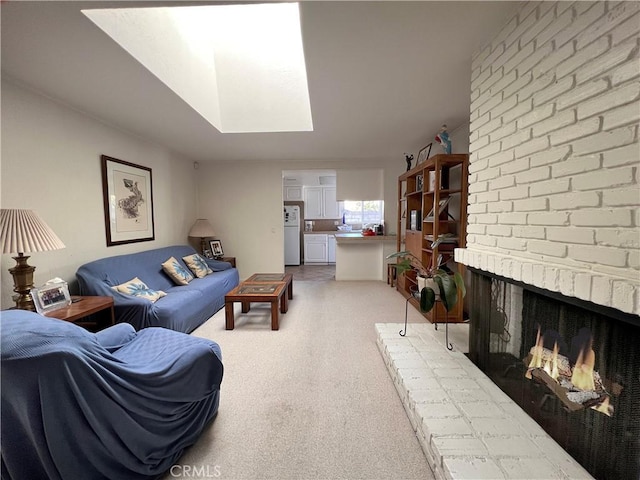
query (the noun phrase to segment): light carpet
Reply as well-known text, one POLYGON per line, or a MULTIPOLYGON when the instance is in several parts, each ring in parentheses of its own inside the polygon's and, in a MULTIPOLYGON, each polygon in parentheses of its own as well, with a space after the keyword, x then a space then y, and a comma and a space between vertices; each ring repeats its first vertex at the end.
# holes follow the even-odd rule
MULTIPOLYGON (((269 304, 252 304, 250 313, 240 314, 240 305, 236 304, 236 325, 233 331, 225 331, 224 308, 192 334, 214 340, 221 345, 225 370, 218 416, 195 445, 184 454, 179 463, 163 478, 283 479, 434 479, 376 345, 375 322, 404 322, 405 301, 399 293, 382 282, 322 282, 300 281, 294 283, 294 299, 289 302, 289 312, 280 316, 280 331, 271 331, 269 304)), ((415 310, 410 308, 410 320, 424 322, 415 310)))

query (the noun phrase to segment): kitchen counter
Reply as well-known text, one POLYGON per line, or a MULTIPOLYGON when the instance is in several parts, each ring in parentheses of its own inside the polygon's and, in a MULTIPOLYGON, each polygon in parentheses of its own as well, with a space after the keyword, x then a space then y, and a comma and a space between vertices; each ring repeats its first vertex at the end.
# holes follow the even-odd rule
POLYGON ((386 241, 395 242, 396 240, 396 235, 383 235, 365 236, 360 233, 348 232, 339 232, 335 234, 336 241, 339 243, 356 243, 377 241, 388 242, 386 241))
POLYGON ((341 232, 335 230, 331 231, 319 230, 315 230, 313 231, 305 231, 302 233, 307 234, 326 234, 331 235, 336 234, 341 232))

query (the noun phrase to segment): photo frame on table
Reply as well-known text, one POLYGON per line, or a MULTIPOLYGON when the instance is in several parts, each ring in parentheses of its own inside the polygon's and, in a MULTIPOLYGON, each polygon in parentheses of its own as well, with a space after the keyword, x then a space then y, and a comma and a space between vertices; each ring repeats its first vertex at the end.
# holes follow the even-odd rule
MULTIPOLYGON (((438 211, 439 215, 441 215, 448 204, 450 200, 451 197, 445 197, 447 198, 440 199, 438 205, 438 211)), ((435 205, 429 212, 423 221, 435 221, 435 205)))
POLYGON ((72 303, 67 284, 66 282, 58 282, 31 289, 31 293, 37 312, 41 314, 68 306, 72 303))
POLYGON ((103 191, 103 198, 107 247, 112 246, 137 242, 151 241, 155 239, 154 230, 152 179, 152 169, 104 155, 101 155, 103 191))
POLYGON ((431 143, 419 150, 418 156, 416 162, 416 166, 421 163, 427 160, 429 157, 432 145, 432 143, 431 143))
POLYGON ((202 251, 205 258, 209 259, 213 259, 214 258, 211 250, 207 249, 206 249, 202 251))
POLYGON ((220 240, 210 240, 209 243, 211 252, 212 252, 214 258, 218 258, 224 256, 222 245, 220 240))

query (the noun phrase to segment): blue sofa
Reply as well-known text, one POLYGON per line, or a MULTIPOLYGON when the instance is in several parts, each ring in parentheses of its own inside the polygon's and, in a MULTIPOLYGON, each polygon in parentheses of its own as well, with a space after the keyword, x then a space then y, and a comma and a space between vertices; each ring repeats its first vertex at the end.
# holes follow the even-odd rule
POLYGON ((147 328, 137 333, 129 324, 118 324, 95 334, 71 323, 22 310, 0 312, 1 386, 0 390, 1 432, 1 475, 3 480, 42 479, 156 479, 176 463, 186 448, 194 444, 218 411, 223 370, 219 345, 213 341, 162 328, 147 328))
POLYGON ((114 296, 116 323, 128 322, 137 330, 152 326, 163 327, 182 332, 189 333, 203 323, 224 306, 224 295, 239 284, 238 270, 226 262, 207 259, 207 263, 214 272, 202 278, 195 278, 187 285, 176 285, 173 281, 163 270, 161 264, 173 256, 185 268, 182 258, 197 252, 190 246, 170 246, 136 253, 104 258, 82 265, 76 272, 81 295, 114 296), (167 295, 153 303, 148 300, 124 294, 110 288, 131 280, 137 277, 151 289, 165 291, 167 295))

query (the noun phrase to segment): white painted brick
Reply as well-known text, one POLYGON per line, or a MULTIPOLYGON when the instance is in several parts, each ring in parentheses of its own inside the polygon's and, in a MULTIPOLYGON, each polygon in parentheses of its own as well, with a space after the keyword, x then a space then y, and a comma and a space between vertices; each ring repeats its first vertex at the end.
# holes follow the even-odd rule
POLYGON ((581 14, 568 26, 564 29, 556 34, 554 39, 557 46, 561 46, 577 36, 582 31, 588 27, 605 13, 605 2, 585 2, 584 5, 593 5, 588 11, 581 14))
POLYGON ((463 437, 457 438, 436 437, 432 439, 432 447, 438 456, 455 456, 459 455, 463 452, 465 455, 478 456, 487 456, 488 452, 486 447, 480 439, 463 437))
POLYGON ((488 182, 473 182, 475 183, 469 185, 468 189, 469 193, 474 194, 481 192, 487 191, 488 187, 488 182))
POLYGON ((531 112, 519 118, 516 123, 519 130, 541 121, 550 117, 554 114, 554 108, 553 104, 549 104, 537 107, 531 112))
POLYGON ((497 191, 486 191, 488 192, 479 193, 477 196, 477 202, 480 203, 499 201, 499 192, 497 191))
POLYGON ((571 225, 577 226, 610 227, 628 227, 632 225, 632 211, 629 209, 624 209, 584 209, 571 212, 571 225))
POLYGON ((528 457, 537 457, 541 456, 541 451, 533 441, 528 438, 523 436, 524 437, 487 437, 483 438, 483 442, 492 456, 528 457))
POLYGON ((633 35, 637 36, 640 31, 640 15, 637 13, 634 15, 619 26, 612 32, 612 45, 616 45, 620 43, 633 35))
POLYGON ((563 479, 564 475, 552 464, 544 458, 507 457, 497 460, 506 473, 508 478, 533 480, 537 479, 542 480, 548 480, 563 479))
MULTIPOLYGON (((470 151, 476 151, 481 148, 489 144, 489 137, 487 136, 479 136, 475 141, 471 141, 470 144, 470 151)), ((480 130, 479 128, 478 133, 480 130)))
POLYGON ((601 165, 601 155, 599 154, 575 157, 571 157, 561 162, 557 163, 552 166, 552 177, 557 178, 587 172, 600 169, 601 165))
POLYGON ((589 190, 625 186, 634 183, 634 171, 633 167, 617 167, 619 168, 604 169, 593 172, 589 172, 577 175, 572 178, 572 185, 575 190, 589 190))
POLYGON ((640 161, 640 146, 636 141, 635 143, 619 148, 610 149, 603 152, 603 167, 607 168, 617 166, 630 164, 637 165, 640 161))
POLYGON ((549 148, 549 138, 545 137, 540 138, 536 138, 528 141, 515 147, 515 154, 516 158, 520 158, 549 148))
POLYGON ((612 85, 616 86, 622 83, 640 76, 640 63, 636 55, 630 60, 613 69, 610 73, 610 77, 612 85))
POLYGON ((529 169, 529 158, 523 158, 518 160, 509 162, 508 164, 503 165, 500 169, 501 173, 506 174, 511 174, 523 171, 529 169))
POLYGON ((500 223, 510 225, 526 225, 528 218, 528 214, 520 212, 514 212, 512 213, 504 213, 499 216, 500 223))
POLYGON ((528 223, 531 225, 541 225, 550 226, 569 225, 569 212, 535 212, 528 214, 528 223))
POLYGON ((527 244, 527 250, 532 253, 562 258, 566 256, 567 252, 567 246, 560 243, 543 241, 529 240, 527 244))
POLYGON ((512 227, 505 225, 492 225, 487 227, 487 234, 496 236, 507 237, 511 236, 512 227))
MULTIPOLYGON (((595 133, 600 130, 600 120, 597 118, 591 118, 586 120, 583 120, 573 125, 565 127, 550 134, 550 141, 553 146, 569 142, 590 135, 593 137, 595 133)), ((590 150, 581 153, 590 153, 597 150, 590 150)))
MULTIPOLYGON (((487 204, 469 204, 467 208, 467 212, 470 214, 477 214, 486 213, 487 211, 487 204)), ((474 232, 469 232, 472 233, 474 232)))
MULTIPOLYGON (((628 252, 628 267, 631 268, 635 270, 640 270, 640 250, 635 249, 628 252)), ((640 288, 637 293, 640 294, 640 288)))
MULTIPOLYGON (((635 185, 629 188, 607 190, 603 192, 603 206, 635 206, 640 204, 640 189, 635 185)), ((637 221, 635 225, 640 225, 637 221)))
POLYGON ((544 195, 548 195, 567 192, 570 190, 570 179, 565 179, 559 180, 554 178, 550 180, 536 183, 530 186, 530 196, 535 197, 544 195))
POLYGON ((475 71, 475 69, 481 69, 485 66, 482 65, 491 52, 491 45, 489 44, 476 53, 472 57, 472 67, 475 71))
POLYGON ((493 167, 507 163, 511 162, 515 158, 514 150, 508 150, 498 153, 494 154, 489 160, 489 166, 493 167))
POLYGON ((544 180, 551 178, 551 168, 548 166, 542 166, 540 167, 532 168, 529 170, 521 172, 517 175, 517 183, 519 184, 536 182, 544 180))
POLYGON ((505 49, 504 44, 498 44, 493 47, 491 52, 487 57, 484 62, 486 64, 490 64, 492 65, 497 58, 498 58, 504 53, 505 49))
POLYGON ((570 243, 594 245, 595 243, 595 230, 590 228, 578 227, 547 227, 546 232, 546 238, 552 241, 570 243))
POLYGON ((494 213, 509 212, 513 211, 513 202, 509 201, 500 201, 496 202, 493 202, 487 205, 487 211, 490 213, 494 213))
MULTIPOLYGON (((472 90, 478 89, 480 92, 480 85, 486 81, 490 77, 491 73, 491 68, 486 68, 481 71, 481 73, 472 81, 471 86, 472 90)), ((475 107, 472 103, 471 110, 476 110, 479 105, 478 103, 475 107)), ((482 102, 486 101, 489 98, 484 94, 482 102)))
POLYGON ((479 109, 472 109, 472 112, 478 113, 478 117, 470 122, 470 132, 478 134, 478 131, 480 127, 487 123, 491 120, 490 114, 488 113, 484 115, 480 116, 479 113, 479 109))
POLYGON ((572 63, 572 61, 575 56, 575 49, 573 43, 569 43, 564 45, 545 57, 538 65, 533 68, 534 76, 535 76, 541 73, 555 72, 557 80, 563 77, 568 73, 565 69, 563 72, 563 66, 568 63, 572 63))
POLYGON ((545 103, 566 92, 575 86, 575 82, 573 76, 568 76, 558 80, 556 80, 543 89, 533 93, 533 100, 534 106, 540 105, 545 103))
POLYGON ((484 159, 480 160, 475 160, 469 164, 469 173, 474 173, 485 169, 489 166, 488 160, 484 159))
MULTIPOLYGON (((515 66, 519 76, 527 72, 531 72, 535 79, 540 73, 536 67, 543 60, 553 53, 553 49, 551 44, 546 44, 527 55, 518 54, 519 62, 515 66)), ((505 70, 512 67, 512 65, 509 64, 505 65, 505 70)), ((528 46, 523 49, 523 54, 528 46)))
POLYGON ((640 108, 637 102, 603 113, 603 129, 608 130, 621 126, 633 123, 636 124, 640 121, 640 108))
POLYGON ((514 201, 514 210, 522 212, 537 211, 544 211, 548 210, 548 198, 538 197, 514 201))
POLYGON ((563 145, 563 146, 552 148, 548 150, 535 154, 530 157, 530 162, 532 167, 540 166, 558 162, 567 158, 571 152, 571 148, 567 145, 563 145))
POLYGON ((525 185, 526 186, 520 186, 504 189, 499 192, 500 196, 500 200, 511 200, 527 198, 529 197, 529 187, 525 185))
POLYGON ((503 418, 475 418, 470 420, 473 430, 483 437, 487 436, 504 435, 521 436, 525 434, 520 425, 505 415, 503 418))
POLYGON ((503 125, 499 128, 492 132, 491 133, 488 138, 492 142, 497 141, 503 138, 513 134, 517 131, 516 124, 514 123, 509 123, 511 124, 503 125))
POLYGON ((573 142, 573 152, 577 155, 582 155, 595 152, 603 151, 632 143, 635 136, 635 127, 623 127, 615 130, 601 132, 573 142))
POLYGON ((511 72, 518 67, 517 71, 519 75, 530 70, 530 67, 534 65, 544 57, 534 49, 534 44, 530 43, 521 48, 519 52, 507 62, 504 65, 505 74, 511 72), (522 66, 524 62, 531 59, 532 55, 536 57, 537 61, 527 66, 522 66))
POLYGON ((506 250, 525 251, 527 248, 527 243, 525 240, 516 238, 497 238, 497 246, 506 250))
POLYGON ((532 133, 534 137, 540 136, 575 123, 576 121, 576 113, 572 110, 566 110, 556 114, 551 118, 541 122, 533 126, 532 133))
POLYGON ((501 147, 499 142, 493 142, 495 143, 491 143, 487 146, 477 151, 478 157, 479 158, 481 159, 489 157, 499 152, 501 147))
MULTIPOLYGON (((542 31, 537 35, 536 42, 536 46, 538 47, 555 38, 559 33, 568 28, 572 21, 573 12, 569 10, 563 13, 542 31)), ((562 46, 557 43, 556 42, 556 47, 562 46)))
MULTIPOLYGON (((519 100, 524 100, 534 95, 534 93, 542 91, 550 87, 554 82, 554 75, 548 74, 544 74, 537 77, 534 77, 533 81, 524 87, 519 90, 518 95, 519 100)), ((540 103, 534 102, 534 106, 540 103)), ((558 92, 559 94, 563 92, 558 92)))
POLYGON ((591 285, 592 275, 587 273, 577 273, 575 276, 574 288, 575 296, 581 299, 590 301, 591 297, 591 285))
POLYGON ((479 234, 485 234, 487 226, 483 225, 474 224, 472 225, 468 225, 467 227, 467 231, 468 233, 479 234))
POLYGON ((539 37, 540 37, 543 31, 550 25, 551 25, 555 18, 555 11, 551 9, 534 23, 531 28, 524 32, 520 40, 521 44, 525 45, 534 40, 535 39, 537 40, 536 45, 542 45, 545 41, 540 41, 539 37))
POLYGON ((627 255, 626 251, 623 249, 599 246, 577 245, 569 245, 569 254, 572 259, 591 263, 595 263, 617 267, 623 267, 626 265, 627 255))
MULTIPOLYGON (((493 190, 502 189, 508 187, 513 187, 516 183, 514 175, 506 175, 495 179, 489 182, 489 189, 493 190)), ((499 169, 494 167, 494 171, 499 173, 499 169)))
POLYGON ((512 235, 520 238, 535 239, 544 239, 546 236, 546 231, 544 227, 536 226, 516 226, 512 227, 512 235))
POLYGON ((510 110, 506 111, 502 116, 503 121, 505 126, 514 122, 514 120, 532 111, 533 107, 533 99, 521 100, 518 99, 518 103, 515 107, 510 110))
POLYGON ((533 26, 537 19, 535 12, 532 12, 525 10, 529 7, 534 7, 535 9, 535 4, 529 2, 518 14, 519 18, 519 22, 517 26, 509 36, 505 40, 505 44, 509 45, 516 41, 520 39, 524 33, 531 27, 533 26))
MULTIPOLYGON (((488 92, 491 94, 491 87, 503 78, 504 74, 503 73, 503 69, 498 66, 499 65, 492 64, 491 71, 492 69, 492 73, 479 87, 481 93, 488 92)), ((499 92, 500 97, 503 95, 499 92)))
MULTIPOLYGON (((524 72, 519 74, 518 79, 514 83, 504 88, 503 95, 505 99, 510 97, 515 94, 520 92, 521 90, 532 82, 533 76, 531 72, 524 72)), ((519 106, 523 104, 521 98, 519 98, 519 106)), ((507 121, 506 117, 504 121, 507 121)))
POLYGON ((600 204, 600 193, 591 191, 586 192, 573 192, 560 195, 556 195, 550 198, 549 199, 549 205, 551 210, 570 210, 587 207, 598 207, 600 204))
POLYGON ((634 290, 633 286, 625 282, 618 281, 614 281, 612 289, 611 306, 626 312, 633 312, 633 298, 634 290))
POLYGON ((597 230, 595 239, 599 245, 627 248, 640 248, 640 231, 637 229, 610 229, 602 228, 597 230))
POLYGON ((604 35, 622 23, 634 13, 638 11, 638 2, 621 2, 609 11, 606 16, 600 17, 597 22, 591 25, 589 29, 583 31, 577 38, 577 44, 578 48, 583 48, 583 46, 588 44, 604 35))
MULTIPOLYGON (((501 103, 497 105, 491 110, 491 114, 492 118, 497 118, 507 111, 513 108, 517 105, 517 97, 512 96, 507 99, 502 101, 501 103)), ((509 77, 505 77, 500 83, 508 81, 509 85, 514 82, 509 77)), ((494 88, 498 88, 499 84, 495 84, 494 88)), ((513 75, 515 76, 515 72, 513 75)))
POLYGON ((594 276, 592 279, 591 301, 602 305, 609 306, 611 305, 612 295, 612 291, 613 283, 611 278, 598 276, 594 276))
POLYGON ((570 296, 574 296, 574 277, 575 275, 573 271, 569 270, 564 270, 564 269, 560 271, 559 284, 559 290, 563 295, 570 296))
POLYGON ((450 458, 445 456, 443 459, 443 467, 446 479, 475 480, 500 480, 506 478, 503 472, 498 466, 494 460, 484 457, 459 457, 455 456, 450 458))
POLYGON ((548 266, 544 265, 544 281, 543 288, 555 292, 559 291, 559 274, 560 272, 558 268, 548 266))
POLYGON ((597 95, 605 91, 609 88, 606 79, 596 79, 579 86, 560 96, 555 100, 556 109, 561 110, 577 104, 597 95))
POLYGON ((477 223, 486 224, 493 224, 497 223, 497 215, 493 214, 482 214, 480 215, 475 215, 475 219, 477 223))
MULTIPOLYGON (((580 103, 577 107, 577 114, 579 120, 590 116, 610 110, 614 108, 637 100, 640 95, 640 83, 630 83, 609 91, 597 97, 580 103)), ((635 110, 640 112, 640 107, 634 103, 635 110)))
POLYGON ((506 39, 513 33, 518 24, 518 19, 517 15, 514 15, 507 24, 503 26, 501 30, 493 40, 492 43, 494 44, 505 43, 505 46, 508 47, 512 44, 510 43, 506 43, 506 39))
MULTIPOLYGON (((609 40, 605 37, 578 51, 569 59, 562 62, 556 69, 556 75, 560 78, 571 73, 591 60, 606 52, 609 48, 609 40)), ((564 48, 570 45, 573 49, 573 44, 569 43, 564 48)))
POLYGON ((627 60, 635 48, 635 42, 629 42, 610 49, 606 54, 605 54, 589 62, 575 72, 577 84, 581 84, 595 77, 599 76, 605 72, 627 60))
MULTIPOLYGON (((485 137, 502 126, 502 119, 499 117, 487 123, 478 129, 478 132, 481 138, 485 137)), ((477 151, 477 147, 472 150, 477 151)))

